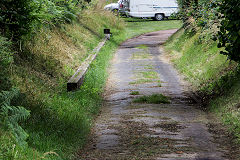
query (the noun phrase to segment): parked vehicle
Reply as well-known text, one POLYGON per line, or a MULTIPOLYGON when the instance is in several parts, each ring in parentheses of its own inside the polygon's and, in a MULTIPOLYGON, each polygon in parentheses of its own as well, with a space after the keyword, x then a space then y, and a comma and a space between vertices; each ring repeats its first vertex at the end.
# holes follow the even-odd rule
POLYGON ((129 8, 129 0, 122 0, 119 7, 119 12, 121 16, 123 16, 130 17, 128 16, 129 8))
POLYGON ((122 0, 119 0, 118 3, 112 3, 105 6, 104 9, 107 10, 111 11, 115 13, 118 13, 120 6, 122 2, 122 0))
POLYGON ((123 2, 126 0, 119 0, 118 3, 112 3, 105 6, 104 9, 107 10, 111 11, 117 15, 118 14, 120 14, 122 16, 126 16, 126 9, 125 11, 126 8, 123 4, 123 2))
POLYGON ((165 17, 169 17, 172 14, 177 12, 178 10, 178 5, 176 1, 177 0, 123 0, 123 2, 122 3, 125 9, 124 10, 127 15, 131 17, 148 18, 152 18, 158 21, 160 21, 164 19, 165 17))

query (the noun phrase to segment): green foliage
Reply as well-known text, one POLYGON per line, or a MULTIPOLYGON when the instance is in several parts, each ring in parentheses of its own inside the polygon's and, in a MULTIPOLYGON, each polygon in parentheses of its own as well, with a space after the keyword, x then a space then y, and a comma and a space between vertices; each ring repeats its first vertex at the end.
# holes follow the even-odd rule
POLYGON ((139 95, 140 94, 139 91, 133 91, 129 94, 132 95, 139 95))
POLYGON ((26 35, 32 28, 32 24, 34 20, 34 18, 32 15, 32 13, 34 9, 32 4, 32 0, 16 0, 18 1, 12 0, 1 0, 0 3, 0 24, 1 28, 0 31, 6 35, 9 38, 16 40, 23 35, 26 35))
POLYGON ((222 0, 222 2, 220 6, 220 11, 222 15, 222 19, 220 30, 218 33, 219 44, 218 47, 225 47, 225 50, 227 51, 222 51, 221 54, 227 55, 229 59, 239 62, 240 62, 240 56, 239 52, 240 48, 240 23, 239 19, 240 15, 240 1, 238 0, 222 0))
POLYGON ((200 27, 206 29, 210 28, 210 27, 216 23, 219 23, 218 16, 218 8, 219 0, 213 0, 209 1, 203 0, 180 0, 178 1, 180 8, 180 15, 181 15, 184 22, 185 26, 191 27, 195 29, 196 27, 200 27), (184 3, 184 5, 181 4, 184 3))
POLYGON ((17 143, 22 146, 27 144, 25 140, 27 139, 28 135, 22 128, 18 123, 26 119, 30 114, 31 113, 24 108, 25 107, 17 106, 11 106, 11 100, 15 97, 19 95, 19 91, 17 89, 13 89, 10 91, 4 91, 0 92, 0 122, 1 126, 2 126, 11 132, 12 132, 15 138, 17 143))
POLYGON ((239 19, 240 13, 240 0, 209 0, 211 1, 203 0, 178 0, 179 5, 181 9, 180 10, 181 15, 184 22, 185 26, 191 29, 196 30, 197 27, 201 29, 203 33, 203 36, 207 36, 219 41, 218 48, 224 47, 226 51, 221 51, 220 53, 228 56, 228 58, 235 61, 240 62, 240 56, 239 52, 240 46, 240 23, 239 19), (219 29, 216 28, 221 28, 219 29))
POLYGON ((13 52, 11 50, 11 42, 9 41, 5 38, 1 36, 0 37, 0 72, 0 91, 3 90, 7 90, 11 88, 11 85, 9 81, 9 69, 10 65, 13 61, 13 52))
POLYGON ((235 64, 228 61, 226 56, 219 54, 221 50, 217 47, 217 43, 213 41, 203 42, 199 40, 202 33, 198 33, 193 35, 187 31, 181 28, 174 36, 170 38, 166 44, 166 49, 171 53, 174 62, 177 68, 186 76, 187 80, 191 82, 195 89, 200 90, 208 94, 212 94, 213 85, 215 81, 225 74, 224 70, 232 65, 233 68, 235 64))
POLYGON ((7 37, 12 39, 16 41, 22 38, 27 35, 31 37, 32 31, 38 31, 42 25, 55 25, 63 23, 68 23, 75 19, 80 12, 86 5, 85 1, 81 0, 24 0, 0 0, 0 24, 1 28, 0 31, 7 37))

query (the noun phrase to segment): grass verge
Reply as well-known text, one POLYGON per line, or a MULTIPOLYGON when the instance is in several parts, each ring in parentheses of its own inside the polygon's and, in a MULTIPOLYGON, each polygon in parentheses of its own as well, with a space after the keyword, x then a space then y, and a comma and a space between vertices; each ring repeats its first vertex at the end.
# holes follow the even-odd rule
MULTIPOLYGON (((128 18, 124 18, 125 21, 127 25, 126 28, 127 38, 131 38, 139 35, 142 34, 146 33, 151 32, 162 30, 166 30, 179 28, 182 26, 182 22, 178 20, 170 20, 158 21, 154 21, 151 19, 140 19, 128 18)), ((141 46, 138 47, 142 48, 146 48, 147 47, 141 46)))
POLYGON ((239 65, 232 61, 227 60, 226 56, 219 54, 220 50, 217 46, 216 42, 210 41, 206 42, 202 41, 200 33, 193 34, 193 33, 180 29, 176 34, 171 37, 165 46, 165 48, 168 52, 173 62, 176 66, 186 77, 188 81, 192 84, 194 89, 202 96, 202 100, 206 108, 217 115, 219 119, 221 119, 223 123, 227 125, 230 131, 237 137, 239 143, 240 141, 240 112, 239 108, 240 104, 240 87, 239 83, 240 79, 239 65))

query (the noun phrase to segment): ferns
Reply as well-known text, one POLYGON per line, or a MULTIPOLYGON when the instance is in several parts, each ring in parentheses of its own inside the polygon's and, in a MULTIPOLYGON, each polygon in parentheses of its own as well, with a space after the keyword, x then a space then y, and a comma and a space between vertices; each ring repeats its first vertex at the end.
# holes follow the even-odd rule
POLYGON ((18 144, 24 146, 22 145, 26 145, 26 141, 25 140, 27 139, 28 135, 22 128, 18 123, 21 121, 25 120, 30 114, 30 112, 23 107, 19 106, 11 106, 11 100, 15 97, 19 95, 19 90, 15 89, 10 90, 12 91, 4 91, 0 92, 0 124, 6 129, 12 132, 18 144))

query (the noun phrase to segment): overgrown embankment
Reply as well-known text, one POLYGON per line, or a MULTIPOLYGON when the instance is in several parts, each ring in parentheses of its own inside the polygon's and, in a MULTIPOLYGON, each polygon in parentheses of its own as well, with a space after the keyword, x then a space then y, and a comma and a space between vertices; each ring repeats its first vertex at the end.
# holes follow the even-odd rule
POLYGON ((202 97, 202 101, 207 110, 211 111, 217 114, 219 118, 223 121, 238 138, 240 141, 240 121, 239 116, 240 112, 238 107, 240 98, 239 96, 240 84, 239 86, 240 75, 239 70, 238 63, 229 60, 225 55, 219 54, 223 49, 219 49, 216 42, 203 36, 203 33, 199 32, 193 32, 190 30, 181 29, 170 38, 165 46, 165 48, 168 52, 173 62, 180 71, 185 75, 187 79, 192 85, 194 90, 202 97))
MULTIPOLYGON (((84 145, 87 136, 91 127, 91 121, 101 105, 101 95, 107 75, 105 71, 114 49, 115 49, 122 40, 121 37, 117 39, 114 38, 106 44, 99 54, 96 60, 91 66, 91 70, 87 73, 84 84, 80 90, 75 92, 69 93, 66 92, 66 83, 79 66, 103 37, 103 28, 110 28, 115 38, 122 32, 124 24, 121 20, 109 13, 102 10, 102 6, 94 5, 82 11, 72 22, 55 25, 42 27, 33 35, 29 39, 20 41, 19 47, 10 49, 10 41, 1 38, 2 46, 6 47, 1 50, 8 53, 14 53, 13 57, 11 54, 1 55, 1 60, 6 61, 7 67, 5 75, 7 81, 1 79, 5 86, 9 83, 20 90, 20 95, 13 98, 6 94, 0 97, 11 100, 11 103, 4 104, 15 106, 24 106, 31 114, 27 121, 22 121, 21 125, 28 135, 27 145, 22 145, 17 142, 19 137, 14 136, 15 133, 25 133, 20 129, 13 126, 14 130, 9 127, 12 123, 10 115, 15 116, 12 110, 7 111, 9 115, 1 107, 1 122, 6 128, 0 128, 0 159, 20 159, 24 160, 41 159, 71 159, 74 152, 84 145), (8 57, 12 63, 7 64, 8 57), (10 59, 14 57, 14 62, 10 59), (19 129, 19 132, 14 131, 19 129)), ((16 113, 17 121, 23 119, 16 108, 16 113)), ((4 87, 0 90, 4 90, 10 87, 4 87)), ((9 94, 15 94, 11 91, 9 94)), ((21 141, 25 141, 24 137, 21 141)))
POLYGON ((240 101, 239 92, 239 85, 238 83, 240 79, 239 64, 240 59, 239 52, 240 34, 239 26, 240 22, 239 19, 240 13, 239 11, 240 1, 236 0, 214 0, 210 1, 200 0, 177 0, 180 8, 179 15, 183 21, 184 25, 183 24, 184 29, 179 30, 166 44, 166 48, 172 56, 173 61, 177 67, 187 78, 192 84, 195 90, 199 93, 206 108, 218 114, 219 118, 223 121, 238 138, 240 142, 240 136, 239 99, 240 101))
POLYGON ((83 1, 79 0, 75 1, 39 0, 34 1, 28 0, 19 0, 17 4, 12 0, 9 1, 5 0, 0 3, 0 23, 3 27, 0 30, 1 35, 0 40, 0 67, 1 71, 0 75, 0 105, 1 109, 0 114, 0 159, 17 159, 21 160, 44 159, 73 159, 75 152, 84 145, 91 127, 91 124, 101 105, 102 98, 101 96, 107 75, 105 70, 112 55, 120 43, 128 38, 144 33, 164 29, 180 28, 181 22, 177 21, 157 22, 141 20, 127 24, 127 32, 124 28, 124 24, 122 20, 108 12, 102 11, 103 0, 96 4, 87 4, 83 1), (66 91, 66 83, 79 66, 91 52, 103 37, 103 28, 111 28, 113 36, 102 49, 86 75, 84 84, 79 91, 68 93, 66 91), (16 19, 10 19, 8 13, 12 15, 17 15, 16 19), (25 12, 25 17, 18 16, 25 12))

